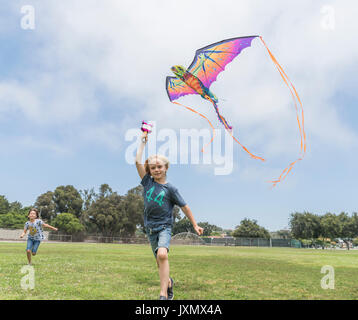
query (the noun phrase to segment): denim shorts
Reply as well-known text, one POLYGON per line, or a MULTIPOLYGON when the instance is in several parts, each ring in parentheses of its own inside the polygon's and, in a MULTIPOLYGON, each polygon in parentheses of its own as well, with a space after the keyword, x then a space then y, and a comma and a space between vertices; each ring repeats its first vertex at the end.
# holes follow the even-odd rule
POLYGON ((29 238, 28 238, 27 242, 27 246, 26 250, 29 250, 33 252, 34 253, 36 253, 41 242, 40 240, 36 240, 29 238))
POLYGON ((152 229, 150 228, 146 228, 146 232, 152 248, 153 253, 156 258, 157 254, 157 250, 162 247, 167 249, 169 253, 169 249, 171 237, 171 232, 172 230, 170 226, 164 226, 166 225, 158 227, 152 229))

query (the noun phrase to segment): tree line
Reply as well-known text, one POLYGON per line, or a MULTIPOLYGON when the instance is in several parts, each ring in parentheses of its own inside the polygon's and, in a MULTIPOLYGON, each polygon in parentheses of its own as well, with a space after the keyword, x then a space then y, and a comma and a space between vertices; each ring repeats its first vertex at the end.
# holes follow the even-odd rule
MULTIPOLYGON (((78 240, 89 234, 94 234, 106 237, 117 237, 128 238, 136 236, 144 236, 144 227, 143 214, 144 208, 143 187, 140 185, 127 191, 126 195, 121 195, 116 192, 107 184, 102 184, 97 191, 93 189, 77 190, 73 185, 59 186, 53 191, 48 191, 38 196, 34 204, 30 206, 23 207, 19 201, 9 202, 4 195, 0 195, 0 228, 23 228, 30 208, 35 207, 40 211, 41 219, 58 228, 60 233, 72 235, 78 240)), ((358 237, 358 215, 355 211, 351 216, 347 213, 334 214, 329 212, 323 215, 319 215, 308 212, 293 212, 289 218, 289 230, 280 230, 273 233, 260 226, 256 220, 245 218, 232 230, 227 230, 207 222, 198 222, 198 225, 204 228, 204 236, 219 235, 223 233, 233 237, 250 238, 293 238, 301 240, 306 245, 319 245, 324 246, 337 239, 348 242, 358 237)), ((174 217, 173 234, 188 232, 195 233, 189 220, 182 216, 179 208, 175 207, 173 213, 174 217)))
MULTIPOLYGON (((130 238, 136 236, 144 236, 144 230, 143 212, 144 210, 143 187, 140 185, 127 191, 126 195, 121 195, 116 192, 107 184, 102 184, 97 192, 93 189, 77 190, 73 185, 59 186, 53 191, 48 191, 38 196, 34 204, 30 206, 23 207, 21 203, 17 201, 10 203, 4 195, 0 195, 0 228, 8 228, 15 229, 24 227, 30 208, 34 207, 39 210, 41 219, 58 228, 60 233, 74 236, 75 240, 81 240, 85 235, 92 234, 100 235, 106 237, 115 237, 130 238)), ((178 207, 174 207, 174 219, 173 234, 192 231, 191 224, 187 218, 182 216, 178 207)), ((208 236, 214 234, 220 234, 224 229, 206 222, 198 222, 198 225, 204 228, 204 236, 208 236)))
POLYGON ((356 246, 358 243, 358 213, 354 212, 350 216, 347 212, 342 212, 339 214, 328 212, 323 215, 319 215, 308 212, 295 212, 290 215, 290 231, 293 237, 297 239, 301 239, 304 244, 315 246, 319 245, 323 248, 333 243, 333 244, 339 239, 346 243, 348 250, 349 248, 349 242, 353 242, 356 246))

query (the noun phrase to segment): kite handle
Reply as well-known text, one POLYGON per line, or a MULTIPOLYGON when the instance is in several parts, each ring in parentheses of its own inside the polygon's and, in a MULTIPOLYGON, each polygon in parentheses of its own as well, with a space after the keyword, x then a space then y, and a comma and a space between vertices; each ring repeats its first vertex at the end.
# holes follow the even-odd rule
POLYGON ((141 131, 146 132, 147 132, 147 134, 151 133, 152 131, 152 129, 153 125, 148 123, 143 120, 142 123, 141 127, 141 131))

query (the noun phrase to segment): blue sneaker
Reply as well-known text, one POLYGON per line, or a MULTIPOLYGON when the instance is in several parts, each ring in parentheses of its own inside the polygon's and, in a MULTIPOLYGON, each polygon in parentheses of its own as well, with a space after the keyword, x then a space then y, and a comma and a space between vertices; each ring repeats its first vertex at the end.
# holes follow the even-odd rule
POLYGON ((168 300, 173 300, 174 296, 173 288, 174 284, 174 282, 172 278, 170 277, 169 277, 171 284, 171 286, 168 286, 167 292, 168 300))
POLYGON ((159 299, 160 300, 169 300, 164 296, 160 296, 159 299))

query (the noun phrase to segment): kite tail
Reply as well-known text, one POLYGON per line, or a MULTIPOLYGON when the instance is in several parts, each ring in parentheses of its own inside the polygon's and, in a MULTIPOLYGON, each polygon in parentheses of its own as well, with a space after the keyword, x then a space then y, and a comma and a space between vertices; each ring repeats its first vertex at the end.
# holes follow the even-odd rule
POLYGON ((301 161, 305 155, 306 149, 306 135, 304 129, 304 115, 303 110, 302 103, 296 90, 281 66, 271 52, 264 41, 260 35, 261 41, 267 50, 272 60, 280 74, 284 82, 289 89, 295 105, 297 121, 299 129, 300 135, 300 157, 296 160, 288 165, 282 172, 278 179, 269 182, 273 183, 273 188, 279 182, 286 178, 288 174, 292 169, 296 162, 301 161), (299 109, 296 100, 296 98, 299 104, 299 109), (301 120, 300 118, 301 115, 301 120))
POLYGON ((232 126, 229 125, 226 120, 222 115, 220 115, 217 104, 212 100, 211 101, 213 104, 215 110, 218 117, 218 120, 223 124, 226 129, 230 131, 232 130, 232 126))
POLYGON ((201 152, 204 152, 204 149, 207 145, 211 144, 214 139, 215 135, 215 130, 212 124, 211 123, 205 116, 191 108, 174 101, 170 101, 173 103, 181 106, 199 115, 207 120, 213 131, 213 135, 211 141, 202 148, 201 152))
POLYGON ((212 103, 218 116, 219 120, 225 127, 228 132, 234 140, 235 141, 254 159, 265 161, 266 160, 262 158, 253 154, 244 146, 233 136, 232 131, 232 127, 228 125, 227 121, 226 120, 219 112, 218 107, 214 101, 212 99, 211 101, 212 103))

